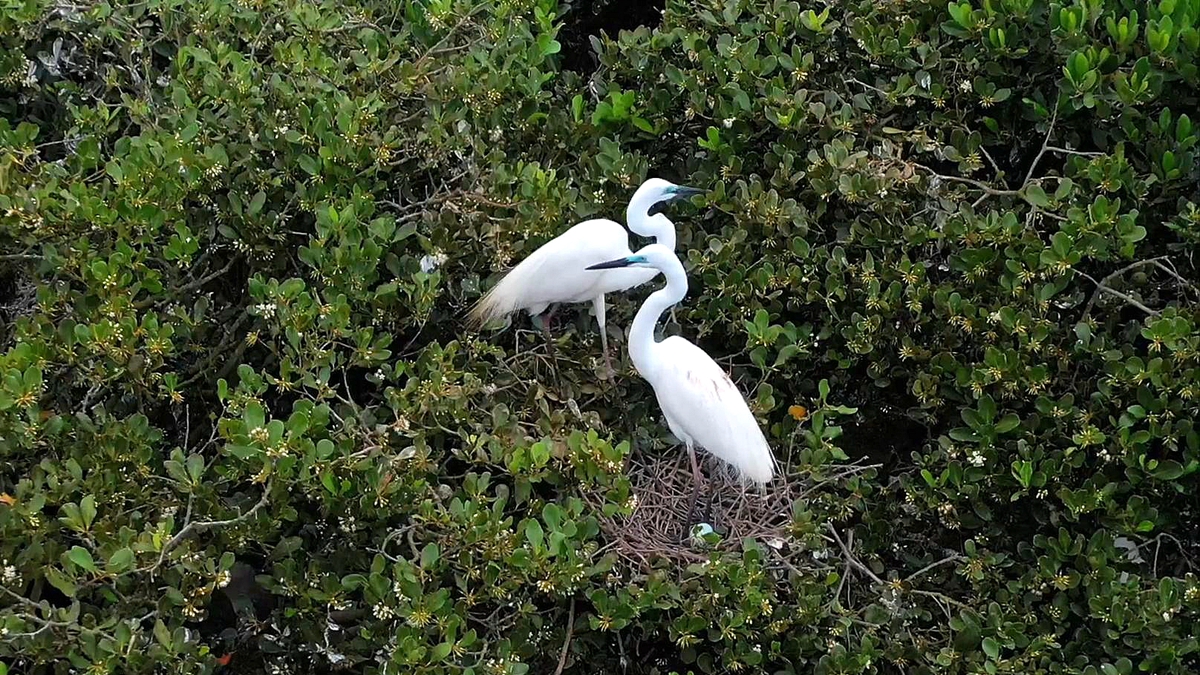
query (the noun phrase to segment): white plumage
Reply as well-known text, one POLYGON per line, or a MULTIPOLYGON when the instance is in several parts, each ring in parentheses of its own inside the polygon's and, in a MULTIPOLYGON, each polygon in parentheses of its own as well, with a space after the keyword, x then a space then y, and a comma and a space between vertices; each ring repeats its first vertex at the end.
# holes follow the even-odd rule
MULTIPOLYGON (((584 269, 590 265, 631 254, 626 229, 612 220, 596 219, 579 223, 542 246, 506 274, 479 302, 471 311, 471 319, 478 325, 523 310, 534 316, 542 314, 552 304, 589 302, 602 303, 604 294, 621 291, 646 282, 657 275, 657 271, 642 269, 618 269, 597 273, 586 273, 584 269)), ((598 317, 604 312, 601 308, 597 310, 598 317)))
POLYGON ((700 447, 735 468, 742 478, 761 485, 770 482, 774 478, 775 461, 770 448, 745 399, 720 366, 703 350, 684 338, 676 336, 659 341, 654 340, 654 328, 663 313, 683 299, 687 291, 687 278, 682 265, 672 250, 653 243, 630 256, 604 263, 591 269, 608 271, 631 267, 647 267, 661 271, 667 280, 666 286, 650 295, 638 312, 630 329, 629 348, 631 358, 640 375, 651 384, 670 429, 687 447, 698 487, 701 479, 694 449, 700 447))
POLYGON ((700 447, 734 467, 742 477, 758 484, 766 484, 773 479, 774 461, 769 446, 745 399, 725 372, 708 354, 685 338, 674 336, 657 343, 658 362, 644 371, 638 366, 639 373, 650 382, 672 433, 690 447, 700 447))
MULTIPOLYGON (((590 265, 631 255, 628 233, 620 224, 608 219, 596 219, 581 222, 545 244, 508 272, 471 310, 468 321, 476 328, 524 309, 532 316, 539 316, 556 304, 592 302, 599 326, 605 363, 612 372, 606 330, 606 294, 624 291, 647 282, 658 274, 655 269, 612 269, 601 273, 586 271, 590 265)), ((626 215, 631 229, 640 235, 655 238, 656 242, 673 249, 675 245, 674 224, 664 215, 652 212, 663 203, 700 193, 697 189, 678 186, 661 179, 653 178, 643 183, 630 201, 626 215)))

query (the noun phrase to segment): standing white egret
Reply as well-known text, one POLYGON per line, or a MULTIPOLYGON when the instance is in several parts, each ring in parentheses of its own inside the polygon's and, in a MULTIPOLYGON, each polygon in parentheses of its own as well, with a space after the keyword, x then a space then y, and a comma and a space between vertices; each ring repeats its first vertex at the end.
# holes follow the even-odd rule
POLYGON ((742 478, 763 486, 774 478, 775 461, 770 448, 745 399, 721 367, 703 350, 683 337, 673 336, 656 342, 653 330, 662 314, 685 298, 688 284, 684 268, 672 250, 658 244, 650 244, 634 254, 591 266, 590 270, 611 270, 625 268, 649 268, 663 272, 667 285, 650 295, 637 313, 630 330, 629 345, 630 356, 639 374, 651 384, 671 432, 684 443, 688 451, 695 480, 691 509, 694 510, 702 479, 695 452, 697 445, 735 468, 742 478))
MULTIPOLYGON (((652 269, 615 269, 599 274, 585 270, 589 265, 631 254, 626 228, 611 220, 595 219, 579 223, 542 246, 506 274, 471 310, 469 320, 475 328, 523 309, 535 318, 541 316, 542 327, 549 339, 548 319, 554 310, 542 317, 553 304, 592 302, 599 326, 605 363, 609 373, 613 373, 607 340, 605 294, 623 291, 647 282, 658 274, 652 269)), ((656 242, 672 249, 675 245, 675 225, 660 211, 668 202, 704 193, 699 189, 676 185, 658 178, 651 178, 642 184, 631 199, 626 215, 630 228, 639 235, 655 238, 656 242)))

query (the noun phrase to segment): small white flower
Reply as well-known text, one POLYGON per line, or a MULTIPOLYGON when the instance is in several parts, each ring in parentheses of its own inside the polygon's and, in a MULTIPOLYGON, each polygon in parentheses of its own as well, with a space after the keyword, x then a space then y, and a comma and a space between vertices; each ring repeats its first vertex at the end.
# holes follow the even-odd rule
POLYGON ((970 82, 966 80, 960 81, 959 87, 960 91, 965 92, 969 92, 972 90, 972 86, 970 82))
POLYGON ((378 603, 373 608, 373 612, 376 617, 381 620, 387 620, 393 618, 395 614, 394 610, 389 606, 382 603, 378 603))
POLYGON ((12 565, 7 564, 7 561, 0 561, 3 566, 2 573, 0 573, 0 578, 5 583, 12 583, 17 581, 20 575, 16 567, 12 565))
POLYGON ((721 122, 725 128, 731 128, 733 124, 736 120, 736 118, 726 118, 721 122))

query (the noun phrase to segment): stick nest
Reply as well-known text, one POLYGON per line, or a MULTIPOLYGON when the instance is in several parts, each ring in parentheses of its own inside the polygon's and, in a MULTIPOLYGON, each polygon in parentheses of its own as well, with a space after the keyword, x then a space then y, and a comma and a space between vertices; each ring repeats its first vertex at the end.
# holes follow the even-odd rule
MULTIPOLYGON (((624 562, 635 568, 649 569, 655 561, 664 559, 680 567, 708 560, 711 550, 736 552, 741 550, 743 538, 754 539, 772 553, 771 558, 790 558, 787 543, 793 502, 805 494, 811 483, 800 476, 790 475, 783 465, 773 481, 763 489, 743 484, 729 467, 703 453, 697 452, 706 481, 701 489, 691 523, 685 523, 691 506, 694 482, 687 452, 680 449, 656 456, 636 453, 627 468, 636 505, 632 515, 601 517, 601 528, 610 544, 624 562), (707 549, 692 542, 691 527, 700 522, 708 522, 722 538, 715 547, 707 549)), ((604 500, 604 494, 589 494, 588 499, 599 512, 604 500)), ((777 562, 794 569, 793 562, 784 559, 777 562)))

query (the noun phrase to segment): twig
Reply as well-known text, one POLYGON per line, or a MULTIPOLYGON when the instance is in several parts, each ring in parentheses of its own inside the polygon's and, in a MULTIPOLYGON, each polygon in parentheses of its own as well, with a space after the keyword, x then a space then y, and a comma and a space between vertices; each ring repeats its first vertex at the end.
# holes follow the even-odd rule
POLYGON ((569 610, 568 625, 566 631, 566 636, 562 647, 560 653, 554 675, 561 675, 565 666, 568 650, 573 634, 573 627, 575 612, 575 599, 572 598, 569 610))
POLYGON ((1004 187, 1006 190, 1008 187, 1007 182, 1003 178, 1003 173, 994 159, 982 144, 979 149, 983 155, 991 165, 996 174, 998 180, 1004 187))
POLYGON ((802 491, 797 497, 797 499, 802 499, 815 490, 830 483, 873 469, 882 468, 882 463, 866 465, 852 465, 845 470, 821 480, 802 491))
POLYGON ((1057 118, 1057 104, 1053 109, 1052 114, 1042 146, 1032 162, 1022 183, 1022 187, 1028 185, 1041 159, 1049 147, 1049 142, 1055 126, 1057 118))
MULTIPOLYGON (((850 561, 845 558, 843 571, 833 598, 832 604, 840 603, 840 594, 850 573, 850 561)), ((852 535, 852 531, 848 533, 848 540, 852 535)))
MULTIPOLYGON (((52 628, 66 628, 77 627, 80 631, 85 633, 89 632, 112 638, 108 634, 96 629, 88 628, 73 622, 66 622, 44 619, 34 614, 14 613, 14 617, 42 626, 35 631, 23 633, 9 633, 5 635, 5 640, 13 640, 19 638, 34 638, 52 628)), ((29 607, 35 610, 43 610, 42 606, 23 596, 0 585, 1 591, 15 600, 22 605, 29 607)))
POLYGON ((949 182, 956 182, 972 186, 992 196, 1017 196, 1020 192, 1016 190, 1000 189, 996 189, 976 180, 957 176, 948 176, 939 174, 931 168, 918 163, 912 163, 913 166, 927 172, 936 178, 949 182))
POLYGON ((1101 152, 1087 151, 1080 151, 1053 146, 1046 146, 1045 151, 1068 155, 1086 157, 1097 157, 1104 156, 1105 153, 1101 152))
POLYGON ((1085 308, 1083 316, 1086 318, 1090 313, 1096 302, 1101 291, 1106 292, 1125 301, 1152 316, 1158 316, 1159 312, 1150 308, 1128 295, 1115 290, 1108 286, 1108 282, 1127 272, 1142 266, 1154 263, 1163 258, 1155 258, 1135 262, 1111 273, 1099 281, 1086 273, 1076 270, 1077 273, 1093 282, 1097 287, 1085 308))
POLYGON ((872 579, 875 583, 884 584, 883 580, 860 561, 854 557, 848 546, 841 538, 831 523, 827 523, 826 526, 842 550, 847 561, 857 569, 865 574, 872 579))
POLYGON ((963 560, 966 558, 965 557, 955 554, 946 558, 929 564, 905 578, 905 582, 910 581, 919 576, 933 569, 942 565, 963 560))
POLYGON ((916 594, 934 598, 940 601, 973 612, 976 611, 966 604, 949 597, 942 593, 917 589, 913 589, 909 592, 916 594))
POLYGON ((892 95, 883 90, 854 78, 846 78, 843 82, 856 84, 870 90, 877 92, 890 100, 892 95))
POLYGON ((450 27, 446 34, 426 50, 413 64, 414 71, 419 71, 426 61, 432 57, 438 49, 442 48, 445 43, 470 19, 488 6, 484 3, 480 3, 459 19, 454 26, 450 27))
MULTIPOLYGON (((235 256, 228 261, 224 267, 204 277, 194 280, 175 289, 175 296, 196 289, 228 272, 239 258, 235 256)), ((133 304, 134 309, 144 309, 156 303, 159 298, 148 298, 133 304)))
POLYGON ((263 490, 263 494, 259 501, 249 510, 234 518, 217 521, 206 521, 194 522, 190 521, 192 499, 190 495, 187 512, 185 516, 186 525, 165 544, 156 563, 152 567, 139 569, 138 572, 153 571, 162 566, 168 553, 180 543, 191 531, 199 531, 236 524, 247 520, 265 506, 269 499, 272 484, 269 480, 263 490))
POLYGON ((1185 279, 1174 270, 1161 262, 1163 260, 1167 260, 1166 256, 1152 259, 1149 261, 1160 269, 1173 277, 1181 284, 1185 287, 1193 291, 1200 293, 1200 289, 1195 285, 1185 279))

